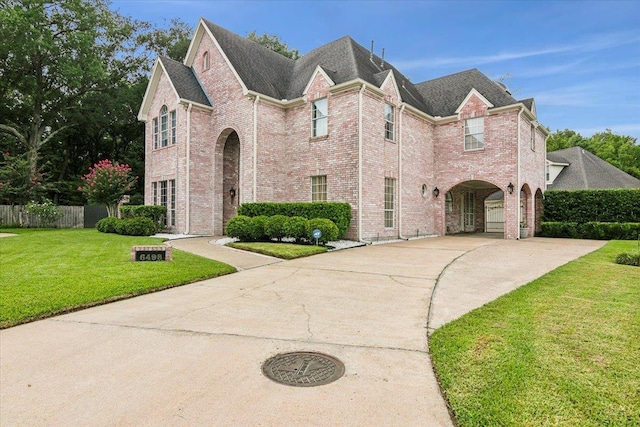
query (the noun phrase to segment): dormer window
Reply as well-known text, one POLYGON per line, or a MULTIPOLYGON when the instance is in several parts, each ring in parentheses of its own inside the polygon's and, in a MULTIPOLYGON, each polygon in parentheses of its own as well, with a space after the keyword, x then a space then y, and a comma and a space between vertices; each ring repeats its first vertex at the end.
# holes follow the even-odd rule
POLYGON ((464 150, 475 150, 484 148, 484 118, 482 117, 475 118, 467 119, 466 118, 464 128, 465 133, 464 142, 464 150))
POLYGON ((203 71, 206 71, 210 69, 210 60, 208 51, 207 51, 203 53, 203 57, 202 62, 203 60, 203 71))

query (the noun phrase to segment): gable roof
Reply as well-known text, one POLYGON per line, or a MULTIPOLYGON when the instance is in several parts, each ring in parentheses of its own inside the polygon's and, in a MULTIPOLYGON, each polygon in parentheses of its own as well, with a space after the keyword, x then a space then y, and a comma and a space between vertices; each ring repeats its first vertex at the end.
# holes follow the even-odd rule
POLYGON ((546 189, 553 190, 607 189, 628 188, 640 188, 640 180, 615 167, 609 163, 586 150, 580 147, 573 147, 548 153, 547 154, 547 159, 556 163, 570 164, 564 168, 556 178, 553 183, 548 185, 546 189))
POLYGON ((174 87, 179 98, 207 106, 212 106, 211 102, 206 94, 192 68, 166 57, 160 57, 159 59, 174 87))
POLYGON ((457 109, 472 89, 476 90, 480 93, 495 107, 501 107, 518 103, 512 96, 508 94, 505 88, 490 79, 478 70, 474 68, 469 70, 453 74, 417 84, 415 86, 424 99, 429 101, 432 107, 431 111, 426 112, 432 115, 444 117, 456 114, 457 109))

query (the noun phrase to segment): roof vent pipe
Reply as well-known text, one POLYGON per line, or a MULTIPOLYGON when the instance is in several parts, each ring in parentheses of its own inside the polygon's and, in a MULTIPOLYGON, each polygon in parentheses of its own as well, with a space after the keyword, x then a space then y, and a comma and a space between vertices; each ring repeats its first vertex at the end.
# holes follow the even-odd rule
POLYGON ((371 41, 370 57, 370 61, 374 62, 373 61, 373 54, 374 44, 374 40, 371 41))
POLYGON ((380 63, 381 68, 384 68, 384 62, 385 62, 384 60, 385 48, 382 48, 381 61, 381 65, 380 63))

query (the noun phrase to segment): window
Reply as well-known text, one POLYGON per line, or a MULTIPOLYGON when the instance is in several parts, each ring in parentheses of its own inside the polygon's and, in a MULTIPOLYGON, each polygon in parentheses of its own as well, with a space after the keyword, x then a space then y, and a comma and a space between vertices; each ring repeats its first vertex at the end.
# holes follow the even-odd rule
POLYGON ((550 167, 549 163, 545 163, 545 171, 546 183, 550 183, 550 167))
POLYGON ((170 112, 171 132, 171 143, 172 145, 176 143, 177 138, 176 119, 176 112, 177 111, 173 110, 170 112))
POLYGON ((175 219, 176 213, 176 180, 170 180, 169 183, 170 196, 168 214, 169 214, 168 223, 172 226, 176 225, 175 219))
POLYGON ((326 175, 322 175, 318 176, 311 176, 311 186, 312 202, 323 202, 327 201, 327 179, 326 175))
POLYGON ((210 63, 209 54, 208 52, 204 52, 203 55, 203 70, 205 71, 210 69, 210 63))
POLYGON ((449 213, 453 212, 453 197, 451 192, 450 191, 445 194, 445 208, 447 213, 449 213))
POLYGON ((153 204, 163 206, 167 208, 167 216, 165 219, 165 224, 169 226, 176 226, 176 180, 166 180, 164 181, 152 182, 153 194, 153 204))
POLYGON ((384 116, 385 124, 385 138, 390 140, 394 140, 394 134, 395 112, 395 107, 389 104, 385 104, 385 112, 384 116))
POLYGON ((465 120, 465 134, 464 149, 469 150, 482 149, 484 146, 484 118, 482 117, 465 120))
POLYGON ((168 110, 166 105, 163 105, 160 111, 161 133, 161 147, 166 147, 168 144, 168 110))
POLYGON ((312 137, 315 137, 327 135, 328 131, 327 124, 328 119, 327 118, 328 113, 327 108, 327 100, 328 99, 325 98, 314 101, 312 107, 312 137))
POLYGON ((530 135, 531 142, 530 140, 531 146, 531 150, 535 151, 535 127, 532 123, 531 125, 531 137, 530 135))
POLYGON ((159 138, 158 131, 158 118, 156 117, 154 118, 153 119, 153 148, 156 149, 158 148, 158 136, 159 138))
POLYGON ((394 209, 395 187, 395 178, 385 178, 385 191, 384 218, 385 228, 394 228, 394 209))

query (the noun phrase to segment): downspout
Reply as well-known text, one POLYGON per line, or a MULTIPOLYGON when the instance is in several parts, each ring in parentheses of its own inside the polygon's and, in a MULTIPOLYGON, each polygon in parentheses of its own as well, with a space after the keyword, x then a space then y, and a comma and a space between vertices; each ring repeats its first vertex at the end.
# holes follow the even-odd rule
POLYGON ((190 101, 187 108, 187 119, 186 146, 186 174, 185 185, 186 187, 185 191, 186 195, 185 200, 185 234, 189 234, 190 228, 190 147, 191 125, 191 112, 193 105, 190 101))
POLYGON ((398 193, 398 215, 399 237, 400 239, 409 240, 402 235, 402 228, 403 220, 402 211, 403 177, 402 168, 403 164, 402 159, 402 146, 403 112, 407 104, 403 102, 399 112, 398 153, 398 185, 399 189, 398 193))
POLYGON ((363 84, 359 92, 358 107, 358 241, 362 241, 362 209, 363 203, 362 199, 363 195, 362 171, 363 165, 363 158, 362 160, 363 150, 362 143, 363 131, 362 127, 363 121, 363 94, 366 88, 365 84, 363 84))
POLYGON ((517 128, 518 132, 517 144, 518 142, 517 153, 517 188, 515 189, 516 193, 516 201, 517 211, 516 226, 517 224, 516 231, 517 231, 516 238, 518 241, 520 238, 520 231, 521 205, 520 201, 521 177, 521 168, 520 164, 521 158, 521 119, 523 108, 521 107, 518 113, 518 124, 517 128))
POLYGON ((260 99, 260 95, 256 95, 254 100, 253 111, 253 202, 257 202, 257 147, 258 139, 257 135, 258 127, 257 119, 258 115, 257 113, 258 109, 258 103, 260 99))

